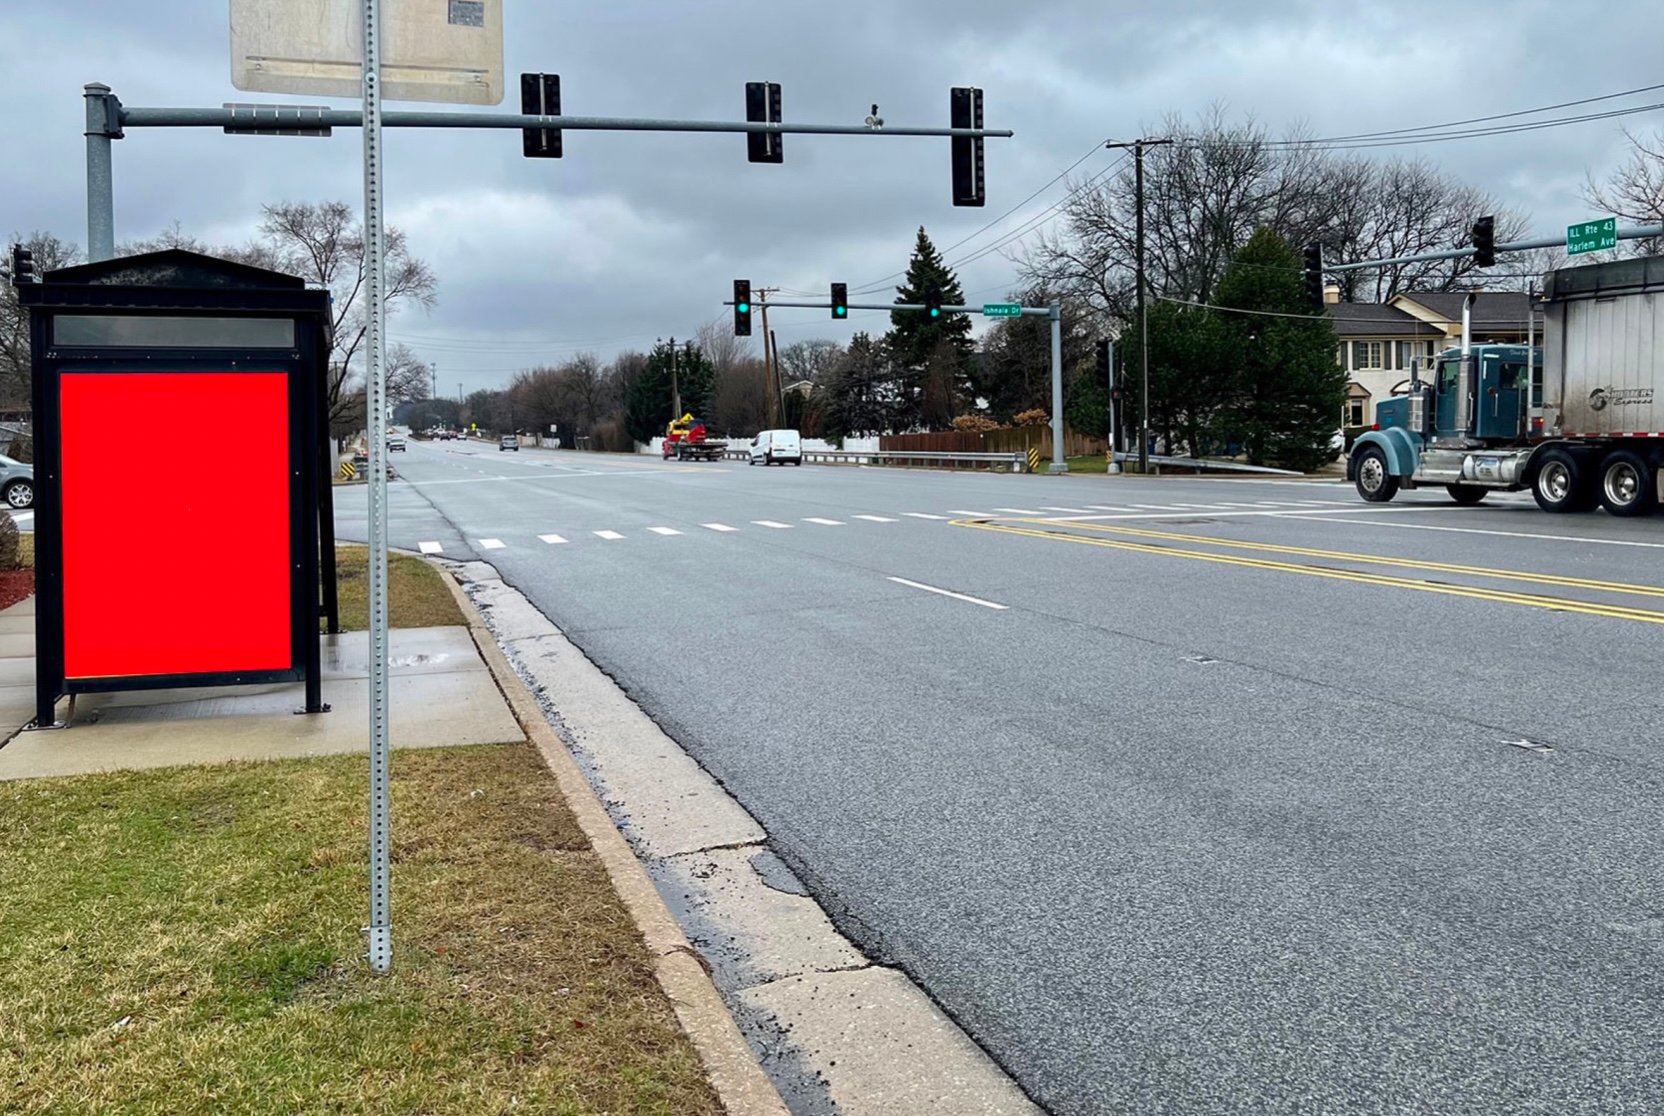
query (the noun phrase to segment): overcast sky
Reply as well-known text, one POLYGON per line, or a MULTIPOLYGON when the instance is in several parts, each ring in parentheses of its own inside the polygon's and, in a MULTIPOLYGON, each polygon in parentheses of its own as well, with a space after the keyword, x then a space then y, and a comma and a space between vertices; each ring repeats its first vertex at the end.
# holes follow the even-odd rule
MULTIPOLYGON (((504 0, 508 95, 500 110, 517 111, 520 71, 560 72, 568 113, 743 119, 745 80, 780 81, 787 120, 859 123, 875 100, 888 124, 946 125, 949 86, 983 86, 988 126, 1014 129, 1015 139, 988 141, 986 210, 952 208, 946 139, 787 136, 783 166, 747 164, 743 136, 566 133, 564 160, 524 160, 515 131, 389 131, 386 140, 389 216, 439 275, 439 306, 395 318, 390 331, 439 365, 442 391, 503 384, 515 369, 589 348, 606 357, 720 317, 733 278, 822 295, 831 280, 865 285, 903 268, 919 224, 944 248, 1003 213, 1103 140, 1131 138, 1172 110, 1192 117, 1217 102, 1278 132, 1301 121, 1320 137, 1437 123, 1605 94, 1664 81, 1655 59, 1664 34, 1664 2, 1636 0, 1351 3, 1346 0, 1097 0, 820 3, 711 0, 504 0)), ((82 83, 103 80, 130 106, 216 106, 228 101, 291 99, 236 91, 229 81, 228 0, 0 0, 0 78, 7 96, 0 124, 0 233, 47 230, 85 243, 82 83)), ((360 133, 344 129, 329 139, 230 137, 211 129, 135 129, 115 147, 117 241, 153 236, 173 222, 209 242, 246 241, 266 201, 341 199, 361 203, 360 133)), ((1421 154, 1532 214, 1534 230, 1548 235, 1590 215, 1579 194, 1587 171, 1602 175, 1624 157, 1623 120, 1383 152, 1421 154)), ((1015 267, 995 251, 959 271, 971 302, 997 298, 1014 283, 1015 267)), ((778 311, 772 318, 781 342, 851 333, 820 310, 778 311)), ((1061 184, 949 256, 967 256, 1057 201, 1061 184)), ((1632 129, 1664 127, 1664 113, 1626 118, 1632 129)), ((1094 173, 1118 156, 1101 151, 1079 168, 1094 173)))

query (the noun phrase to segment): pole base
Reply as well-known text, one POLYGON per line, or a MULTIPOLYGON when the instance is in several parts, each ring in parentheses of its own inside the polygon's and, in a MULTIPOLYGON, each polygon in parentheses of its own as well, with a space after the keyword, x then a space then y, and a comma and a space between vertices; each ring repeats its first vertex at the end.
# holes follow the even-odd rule
POLYGON ((1069 472, 1067 463, 1063 462, 1050 462, 1047 469, 1048 474, 1055 475, 1065 474, 1069 472))

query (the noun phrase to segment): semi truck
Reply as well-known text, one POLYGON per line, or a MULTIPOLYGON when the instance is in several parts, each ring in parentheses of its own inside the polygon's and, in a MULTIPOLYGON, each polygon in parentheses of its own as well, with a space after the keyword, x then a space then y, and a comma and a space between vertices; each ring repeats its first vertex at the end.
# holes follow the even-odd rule
POLYGON ((1664 258, 1645 258, 1561 269, 1547 274, 1544 286, 1544 331, 1541 345, 1468 345, 1447 350, 1432 359, 1427 379, 1414 364, 1409 380, 1378 405, 1374 426, 1356 439, 1346 470, 1364 501, 1386 502, 1403 490, 1442 485, 1458 504, 1478 504, 1491 491, 1530 490, 1542 510, 1560 513, 1588 511, 1600 505, 1614 516, 1644 516, 1658 508, 1660 470, 1664 468, 1664 258))

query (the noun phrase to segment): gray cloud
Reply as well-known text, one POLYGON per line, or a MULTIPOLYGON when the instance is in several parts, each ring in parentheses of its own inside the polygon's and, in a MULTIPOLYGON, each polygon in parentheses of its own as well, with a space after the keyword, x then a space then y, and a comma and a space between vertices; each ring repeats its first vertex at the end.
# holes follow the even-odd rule
MULTIPOLYGON (((589 6, 506 0, 506 70, 559 71, 570 113, 737 118, 746 79, 780 80, 788 119, 858 122, 875 100, 890 123, 945 124, 949 85, 984 86, 990 125, 1015 128, 1018 138, 988 143, 989 209, 950 207, 947 141, 788 136, 783 166, 746 164, 743 137, 568 133, 563 161, 523 160, 516 133, 388 132, 389 211, 440 275, 440 304, 431 316, 395 319, 393 330, 439 364, 446 389, 501 383, 512 369, 588 347, 606 354, 718 318, 731 278, 815 292, 834 279, 865 285, 901 268, 920 223, 945 247, 1003 212, 1105 138, 1129 138, 1173 111, 1190 117, 1217 103, 1278 133, 1299 122, 1315 135, 1351 134, 1502 112, 1652 83, 1664 8, 1651 0, 1607 0, 1594 16, 1540 0, 1374 5, 1288 0, 1134 3, 1127 0, 1058 0, 1040 7, 993 0, 845 5, 619 0, 589 6)), ((206 105, 267 98, 230 87, 226 0, 11 1, 0 8, 0 65, 10 97, 0 133, 5 232, 42 228, 84 241, 80 84, 102 79, 130 105, 206 105)), ((199 130, 135 130, 116 147, 118 237, 150 237, 174 220, 206 240, 241 240, 252 233, 262 201, 360 197, 358 133, 320 140, 231 137, 199 130)), ((1620 121, 1377 153, 1422 155, 1535 215, 1535 227, 1548 233, 1587 215, 1579 194, 1586 172, 1602 173, 1624 154, 1620 121)), ((963 267, 962 283, 978 299, 1000 295, 1014 280, 1014 268, 997 251, 963 267)), ((774 319, 782 341, 849 333, 820 311, 781 311, 774 319)), ((1057 200, 1055 187, 1020 214, 951 255, 963 257, 1057 200)), ((1108 151, 1082 164, 1083 173, 1110 165, 1108 151)), ((883 328, 881 314, 854 325, 883 328)))

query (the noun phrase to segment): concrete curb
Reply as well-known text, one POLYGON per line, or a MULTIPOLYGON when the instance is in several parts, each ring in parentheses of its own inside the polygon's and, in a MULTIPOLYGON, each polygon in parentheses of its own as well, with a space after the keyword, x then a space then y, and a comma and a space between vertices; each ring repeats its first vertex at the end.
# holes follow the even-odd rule
POLYGON ((435 563, 467 621, 470 634, 519 723, 544 758, 564 796, 653 955, 656 979, 670 1000, 679 1021, 696 1048, 725 1111, 732 1116, 789 1116, 786 1105, 756 1060, 703 965, 646 872, 614 824, 580 768, 504 654, 474 604, 451 573, 435 563))

